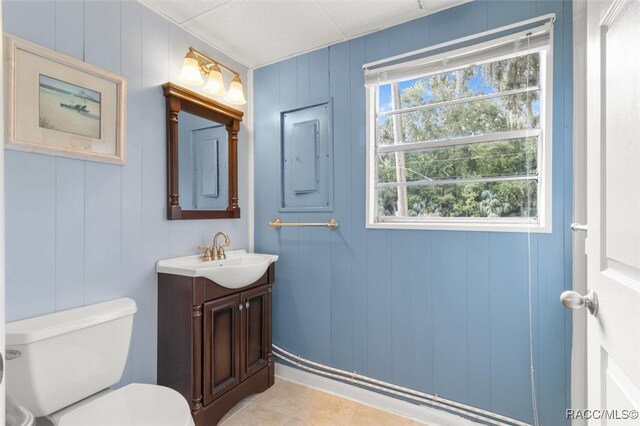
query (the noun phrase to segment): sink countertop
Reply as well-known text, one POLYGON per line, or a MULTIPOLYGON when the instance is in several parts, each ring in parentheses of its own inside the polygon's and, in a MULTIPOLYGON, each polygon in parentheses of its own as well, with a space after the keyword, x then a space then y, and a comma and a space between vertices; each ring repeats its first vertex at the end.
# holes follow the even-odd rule
POLYGON ((195 255, 159 260, 156 265, 156 272, 165 273, 190 277, 205 277, 226 288, 241 288, 254 282, 263 275, 271 264, 278 260, 278 255, 255 253, 249 253, 245 250, 230 250, 226 252, 227 259, 207 261, 202 261, 202 255, 195 255))
MULTIPOLYGON (((158 260, 156 264, 156 272, 161 273, 169 273, 195 277, 199 276, 195 268, 201 269, 223 266, 226 266, 227 261, 241 258, 247 255, 259 255, 271 258, 269 264, 278 260, 278 255, 274 255, 258 253, 249 253, 244 249, 230 250, 225 252, 227 257, 226 259, 212 261, 202 262, 202 254, 192 255, 158 260), (176 270, 183 270, 184 273, 177 273, 176 270)), ((230 266, 239 266, 237 265, 227 265, 230 266)))

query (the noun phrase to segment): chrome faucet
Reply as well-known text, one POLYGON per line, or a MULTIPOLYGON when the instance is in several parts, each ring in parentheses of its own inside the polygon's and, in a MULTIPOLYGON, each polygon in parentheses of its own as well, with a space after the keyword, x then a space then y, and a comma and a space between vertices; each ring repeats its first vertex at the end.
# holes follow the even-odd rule
POLYGON ((228 234, 225 232, 221 231, 216 233, 213 239, 212 260, 217 260, 226 259, 226 255, 223 247, 229 247, 231 243, 228 234), (218 245, 217 241, 219 236, 224 236, 224 242, 222 245, 218 245))

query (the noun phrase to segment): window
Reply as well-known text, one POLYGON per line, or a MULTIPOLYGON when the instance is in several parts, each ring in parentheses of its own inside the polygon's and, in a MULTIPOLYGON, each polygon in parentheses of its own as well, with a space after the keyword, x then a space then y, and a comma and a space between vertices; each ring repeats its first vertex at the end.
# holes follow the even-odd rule
POLYGON ((428 57, 386 66, 365 66, 367 93, 367 226, 373 228, 414 228, 550 232, 551 208, 551 31, 549 25, 498 39, 446 52, 435 51, 428 57))

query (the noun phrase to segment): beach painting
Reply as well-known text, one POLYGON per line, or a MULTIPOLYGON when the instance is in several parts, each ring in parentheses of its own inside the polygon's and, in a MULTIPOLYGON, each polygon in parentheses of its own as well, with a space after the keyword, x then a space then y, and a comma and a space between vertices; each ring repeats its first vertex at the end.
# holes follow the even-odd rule
POLYGON ((101 139, 101 94, 102 93, 41 74, 39 74, 39 126, 43 128, 96 139, 101 139))
POLYGON ((6 89, 4 98, 6 118, 4 146, 8 149, 92 161, 122 165, 126 164, 126 79, 122 76, 20 38, 3 33, 4 76, 6 89))

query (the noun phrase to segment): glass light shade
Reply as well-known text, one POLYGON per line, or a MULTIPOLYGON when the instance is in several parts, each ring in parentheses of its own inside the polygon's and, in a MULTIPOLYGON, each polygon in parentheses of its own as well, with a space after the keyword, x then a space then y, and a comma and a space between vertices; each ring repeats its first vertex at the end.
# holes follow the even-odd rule
POLYGON ((225 99, 228 102, 232 104, 242 105, 246 104, 246 102, 243 91, 243 86, 240 78, 237 74, 231 82, 229 90, 225 99))
POLYGON ((183 63, 182 69, 180 75, 179 73, 178 79, 182 82, 189 85, 202 85, 204 81, 200 72, 200 66, 194 54, 190 51, 185 57, 183 63))
POLYGON ((222 73, 219 66, 215 63, 210 69, 208 74, 208 78, 203 90, 207 93, 211 95, 218 96, 225 96, 227 93, 224 85, 222 73))

